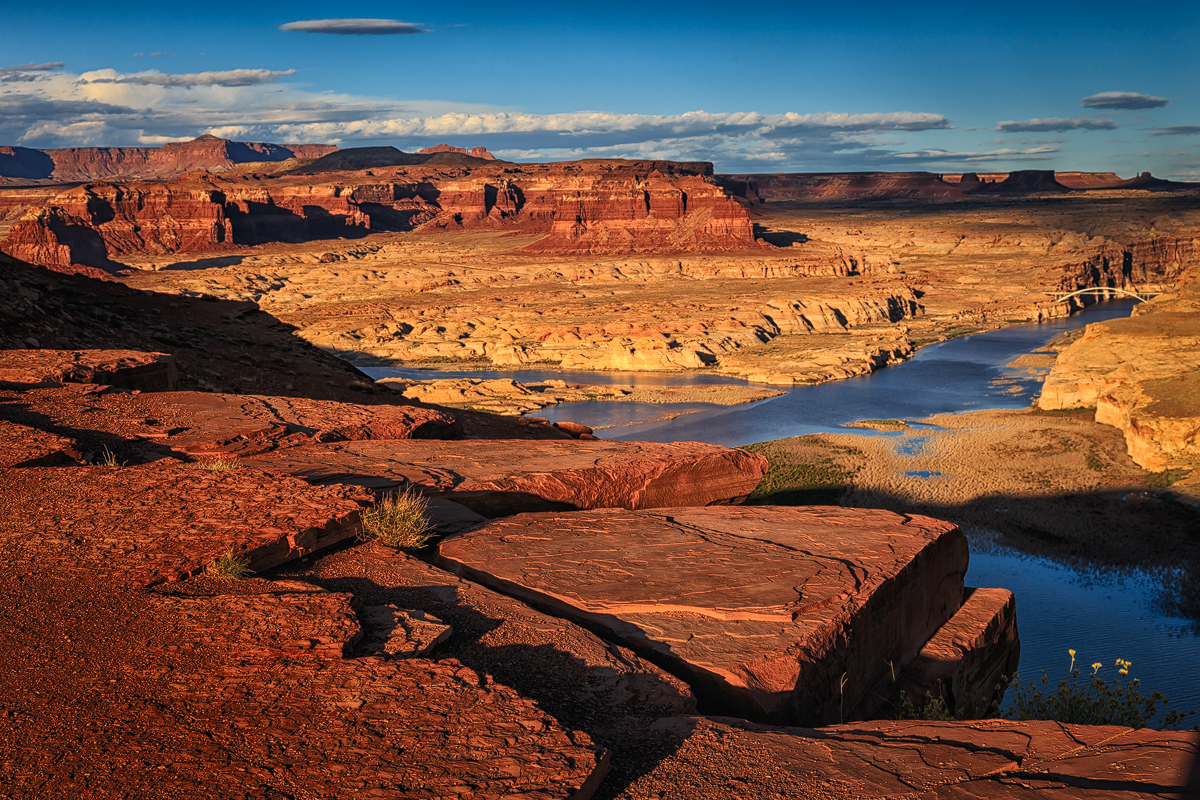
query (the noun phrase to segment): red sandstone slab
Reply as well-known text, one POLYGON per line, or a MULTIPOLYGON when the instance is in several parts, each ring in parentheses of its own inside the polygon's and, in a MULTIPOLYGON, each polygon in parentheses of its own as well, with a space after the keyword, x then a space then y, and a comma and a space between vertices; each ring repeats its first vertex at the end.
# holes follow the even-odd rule
POLYGON ((228 652, 231 660, 247 662, 287 658, 339 659, 350 655, 363 632, 355 610, 357 603, 351 594, 327 592, 311 587, 305 592, 287 591, 287 587, 279 587, 281 591, 246 594, 187 597, 163 596, 157 600, 158 609, 177 618, 185 630, 179 641, 181 650, 202 647, 216 648, 228 652))
POLYGON ((449 569, 603 633, 687 681, 703 700, 749 718, 828 723, 848 716, 894 664, 905 665, 960 606, 968 555, 965 537, 952 523, 882 511, 834 508, 733 507, 632 512, 613 509, 561 514, 525 514, 494 521, 442 541, 437 562, 449 569))
POLYGON ((409 405, 367 405, 296 398, 252 395, 228 395, 199 392, 111 393, 81 392, 78 387, 11 392, 11 403, 63 426, 113 433, 126 438, 156 442, 180 454, 202 457, 250 455, 312 441, 341 441, 363 439, 430 438, 458 435, 458 423, 453 417, 438 410, 409 405))
POLYGON ((556 440, 542 441, 468 440, 450 442, 366 441, 288 449, 246 461, 256 467, 282 471, 319 484, 346 483, 385 489, 415 483, 429 494, 446 497, 488 517, 524 511, 602 508, 606 507, 641 508, 708 505, 743 498, 753 491, 767 469, 763 456, 709 444, 556 440))
POLYGON ((0 419, 0 468, 49 466, 78 460, 77 446, 74 440, 44 431, 0 419))
POLYGON ((818 730, 764 726, 727 718, 678 717, 660 722, 663 734, 687 737, 680 748, 625 791, 621 798, 670 797, 674 800, 722 800, 735 797, 829 797, 880 800, 895 798, 945 798, 991 800, 1075 800, 1079 798, 1186 798, 1189 771, 1200 754, 1200 733, 1069 726, 1053 722, 1015 722, 995 719, 969 723, 921 722, 877 722, 830 726, 818 730), (1059 755, 1049 760, 1042 753, 1048 744, 1059 755), (1075 742, 1064 751, 1059 751, 1059 742, 1075 742))
POLYGON ((6 528, 8 535, 36 550, 40 561, 125 577, 149 584, 186 577, 203 571, 214 558, 228 551, 247 559, 251 570, 261 571, 358 535, 358 512, 371 498, 354 487, 315 487, 295 478, 245 468, 217 473, 185 466, 148 466, 119 468, 89 467, 36 468, 0 471, 0 494, 24 499, 6 528))
POLYGON ((168 354, 125 350, 2 350, 0 354, 0 382, 21 385, 37 385, 69 383, 103 384, 125 389, 157 392, 177 389, 179 381, 174 357, 168 354))

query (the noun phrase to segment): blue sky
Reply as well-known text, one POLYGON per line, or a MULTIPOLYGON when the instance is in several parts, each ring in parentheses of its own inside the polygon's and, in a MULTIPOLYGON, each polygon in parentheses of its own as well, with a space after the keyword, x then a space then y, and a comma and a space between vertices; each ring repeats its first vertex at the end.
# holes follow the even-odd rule
POLYGON ((239 13, 194 3, 59 4, 8 8, 0 39, 0 143, 34 147, 159 144, 208 132, 246 140, 334 142, 343 146, 390 144, 409 150, 443 141, 463 146, 482 145, 514 161, 617 156, 713 160, 721 171, 899 170, 982 171, 1024 168, 1106 170, 1200 180, 1200 6, 1193 3, 823 3, 461 3, 428 5, 373 2, 288 4, 280 9, 247 3, 239 13), (425 32, 366 35, 329 33, 339 25, 286 26, 290 23, 345 18, 401 21, 425 32))

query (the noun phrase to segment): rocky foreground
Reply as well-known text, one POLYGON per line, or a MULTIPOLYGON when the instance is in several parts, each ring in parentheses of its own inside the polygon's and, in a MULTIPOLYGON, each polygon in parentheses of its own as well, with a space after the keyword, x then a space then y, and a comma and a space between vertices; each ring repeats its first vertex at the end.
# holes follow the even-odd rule
POLYGON ((753 491, 768 466, 763 456, 709 445, 593 442, 549 426, 541 439, 476 438, 457 411, 364 395, 361 403, 304 396, 183 391, 192 362, 167 352, 23 349, 0 353, 0 607, 7 657, 0 668, 0 752, 5 794, 15 797, 507 797, 552 798, 1182 796, 1200 747, 1194 734, 997 721, 954 723, 864 721, 891 714, 901 689, 918 698, 930 690, 967 715, 992 703, 997 679, 1017 665, 1016 616, 1010 592, 962 586, 968 555, 963 534, 950 523, 875 510, 730 506, 753 491), (361 540, 361 513, 385 492, 408 487, 428 495, 440 544, 415 556, 361 540), (215 578, 213 563, 233 558, 252 572, 238 582, 215 578))

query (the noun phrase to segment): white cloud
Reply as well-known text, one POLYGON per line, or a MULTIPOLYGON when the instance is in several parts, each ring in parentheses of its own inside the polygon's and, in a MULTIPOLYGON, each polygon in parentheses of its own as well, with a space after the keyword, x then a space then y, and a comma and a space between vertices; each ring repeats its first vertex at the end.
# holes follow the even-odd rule
POLYGON ((435 100, 392 101, 345 94, 315 92, 288 80, 293 70, 247 69, 180 74, 151 71, 123 73, 111 68, 76 74, 58 71, 43 72, 44 81, 0 86, 0 143, 17 143, 31 147, 154 144, 191 138, 203 133, 249 141, 324 142, 348 146, 387 144, 411 151, 443 141, 485 146, 508 157, 535 160, 599 157, 619 157, 715 161, 720 169, 731 171, 838 170, 886 167, 898 149, 913 148, 912 137, 933 136, 953 126, 944 115, 926 112, 820 113, 705 112, 660 115, 591 111, 537 114, 435 100))
POLYGON ((1102 92, 1082 99, 1082 106, 1086 108, 1118 110, 1138 110, 1162 107, 1169 104, 1169 99, 1160 97, 1131 92, 1102 92))
POLYGON ((294 69, 279 71, 260 69, 236 69, 236 70, 173 74, 167 74, 154 71, 116 77, 102 77, 80 81, 84 83, 102 83, 191 88, 203 86, 237 87, 254 86, 275 83, 282 78, 296 74, 294 69))
POLYGON ((894 154, 895 158, 917 161, 940 162, 961 162, 988 161, 1002 159, 1009 161, 1030 161, 1043 160, 1050 155, 1060 151, 1056 145, 1042 145, 1040 146, 1020 149, 1016 148, 1003 148, 987 151, 977 152, 940 150, 936 149, 894 154))
POLYGON ((1041 132, 1079 130, 1110 130, 1118 127, 1113 120, 1084 117, 1074 118, 1038 118, 1021 121, 1003 121, 998 123, 995 130, 1005 132, 1041 132))
POLYGON ((280 30, 285 31, 342 35, 397 35, 427 33, 417 24, 388 19, 374 19, 340 18, 289 22, 280 26, 280 30))

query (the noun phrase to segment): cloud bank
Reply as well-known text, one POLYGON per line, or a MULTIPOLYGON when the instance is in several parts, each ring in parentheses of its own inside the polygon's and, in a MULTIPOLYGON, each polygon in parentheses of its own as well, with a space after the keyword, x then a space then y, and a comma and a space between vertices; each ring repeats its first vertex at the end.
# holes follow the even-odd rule
POLYGON ((278 82, 281 78, 297 74, 295 69, 279 71, 260 69, 237 69, 237 70, 174 74, 166 74, 154 71, 126 76, 94 78, 83 82, 97 84, 105 83, 150 86, 177 87, 190 88, 204 86, 237 87, 255 86, 278 82))
POLYGON ((396 35, 417 34, 429 32, 417 24, 388 19, 374 19, 340 18, 289 22, 279 26, 281 31, 343 35, 396 35))
POLYGON ((1169 99, 1160 97, 1130 92, 1103 92, 1083 98, 1081 102, 1083 107, 1087 108, 1113 110, 1140 110, 1163 107, 1169 104, 1169 99))
POLYGON ((1157 136, 1188 135, 1200 135, 1200 125, 1179 125, 1175 126, 1170 126, 1154 130, 1150 135, 1157 136))
POLYGON ((1118 127, 1113 120, 1082 117, 1075 118, 1038 118, 1021 121, 1003 121, 998 123, 995 130, 1008 133, 1021 132, 1062 132, 1072 130, 1110 130, 1118 127))

